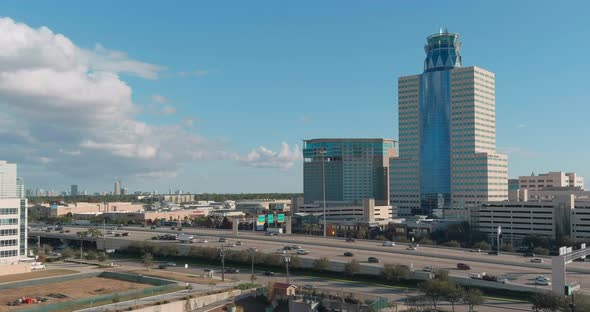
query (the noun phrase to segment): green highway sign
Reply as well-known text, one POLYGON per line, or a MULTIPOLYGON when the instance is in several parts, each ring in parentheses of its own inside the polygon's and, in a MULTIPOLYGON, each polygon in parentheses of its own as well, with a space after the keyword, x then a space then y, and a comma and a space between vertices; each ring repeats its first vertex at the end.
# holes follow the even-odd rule
POLYGON ((267 220, 269 224, 272 224, 274 221, 274 216, 273 214, 269 214, 267 217, 267 220))
POLYGON ((286 222, 285 221, 285 215, 283 214, 278 214, 277 217, 277 222, 280 223, 286 222))

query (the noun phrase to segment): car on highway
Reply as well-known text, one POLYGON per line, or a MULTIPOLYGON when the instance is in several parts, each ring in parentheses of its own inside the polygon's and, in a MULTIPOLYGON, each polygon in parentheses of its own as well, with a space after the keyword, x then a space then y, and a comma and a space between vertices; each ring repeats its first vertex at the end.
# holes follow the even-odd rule
POLYGON ((551 284, 552 283, 548 280, 544 279, 535 279, 534 284, 537 285, 546 286, 550 286, 551 284))
POLYGON ((535 277, 535 280, 543 280, 550 281, 550 279, 542 275, 539 275, 535 277))
POLYGON ((498 252, 496 251, 492 251, 488 252, 488 255, 498 255, 498 252))
POLYGON ((313 288, 313 285, 309 284, 307 284, 303 286, 302 289, 307 290, 313 290, 314 286, 313 288))
POLYGON ((121 237, 121 233, 115 233, 114 236, 117 237, 121 237))
POLYGON ((411 245, 407 247, 406 250, 417 250, 417 248, 418 247, 414 246, 411 245))
POLYGON ((159 236, 155 236, 151 237, 151 240, 158 240, 159 238, 159 236))
POLYGON ((108 230, 106 233, 106 234, 111 235, 115 232, 111 230, 108 230))
POLYGON ((240 271, 239 269, 231 267, 225 269, 225 273, 239 273, 240 271))
POLYGON ((199 240, 197 240, 197 243, 208 243, 208 241, 203 239, 199 240))
POLYGON ((236 243, 229 243, 225 246, 228 247, 236 247, 237 246, 236 243))
POLYGON ((160 269, 166 269, 168 266, 165 264, 161 264, 157 267, 160 269))
POLYGON ((268 236, 278 236, 278 233, 274 232, 266 232, 265 235, 268 236))
POLYGON ((209 268, 206 268, 202 270, 205 272, 214 272, 214 270, 209 268))
POLYGON ((392 247, 396 245, 395 242, 391 241, 387 241, 383 242, 382 246, 388 247, 392 247))
POLYGON ((432 266, 425 266, 423 269, 423 271, 428 272, 433 272, 434 270, 432 266))
POLYGON ((368 257, 368 262, 371 263, 379 263, 379 259, 376 257, 368 257))
POLYGON ((357 241, 353 238, 348 238, 347 237, 346 242, 355 242, 357 241))
POLYGON ((172 262, 168 262, 164 264, 167 266, 170 266, 175 267, 176 265, 176 263, 172 262))
POLYGON ((151 225, 150 229, 154 230, 158 228, 156 226, 152 226, 151 225))
POLYGON ((462 270, 470 270, 471 268, 470 266, 464 263, 458 263, 457 265, 457 269, 462 270))
POLYGON ((240 241, 238 241, 234 244, 238 246, 240 246, 244 244, 240 241))
POLYGON ((497 278, 496 281, 500 283, 506 284, 510 283, 509 279, 505 278, 497 278))
POLYGON ((347 257, 352 257, 355 255, 351 252, 344 252, 344 254, 343 255, 347 257))
POLYGON ((226 242, 226 239, 224 238, 219 238, 219 240, 217 241, 222 242, 226 242))
POLYGON ((309 251, 307 250, 302 249, 298 249, 297 252, 297 254, 301 255, 305 255, 309 254, 309 251))
POLYGON ((130 233, 129 232, 126 232, 122 233, 122 236, 130 236, 130 233))
POLYGON ((278 249, 277 248, 276 253, 281 254, 286 254, 287 252, 286 250, 282 249, 278 249))
POLYGON ((483 277, 484 277, 486 273, 485 272, 483 273, 470 273, 469 276, 471 279, 483 279, 483 277))
POLYGON ((302 249, 302 246, 298 245, 291 245, 291 249, 293 250, 297 250, 302 249))
POLYGON ((479 248, 475 248, 470 250, 472 252, 477 252, 477 253, 481 252, 481 249, 479 248))
POLYGON ((534 258, 529 260, 531 261, 529 262, 534 263, 543 263, 544 261, 543 259, 539 258, 534 258))
POLYGON ((274 276, 275 274, 274 272, 270 271, 266 271, 262 274, 266 276, 274 276))

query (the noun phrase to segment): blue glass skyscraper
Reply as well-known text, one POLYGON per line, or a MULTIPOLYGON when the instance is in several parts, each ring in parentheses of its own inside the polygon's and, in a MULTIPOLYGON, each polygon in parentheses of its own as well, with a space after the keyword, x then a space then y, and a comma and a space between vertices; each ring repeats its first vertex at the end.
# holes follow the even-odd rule
POLYGON ((493 73, 474 67, 462 68, 461 46, 458 33, 441 32, 428 37, 425 47, 426 55, 423 74, 401 77, 398 84, 399 124, 399 157, 392 159, 390 163, 391 171, 390 181, 391 204, 396 206, 401 215, 427 215, 442 216, 446 210, 457 207, 461 208, 484 201, 505 198, 507 194, 504 188, 506 181, 501 181, 506 173, 505 156, 495 153, 495 83, 493 73), (491 170, 490 167, 500 166, 502 170, 491 170))

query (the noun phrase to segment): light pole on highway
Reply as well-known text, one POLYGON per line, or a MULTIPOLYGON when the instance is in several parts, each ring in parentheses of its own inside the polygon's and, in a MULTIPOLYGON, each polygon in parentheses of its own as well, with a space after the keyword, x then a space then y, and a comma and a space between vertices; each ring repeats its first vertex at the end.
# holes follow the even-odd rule
POLYGON ((224 283, 225 279, 224 280, 225 266, 225 249, 223 245, 221 245, 220 252, 221 261, 222 265, 222 280, 224 283))
POLYGON ((501 226, 498 226, 497 231, 497 253, 499 256, 500 248, 500 244, 501 232, 501 228, 502 230, 501 226))
POLYGON ((286 266, 286 283, 289 284, 289 263, 291 259, 290 258, 288 254, 287 254, 283 256, 283 260, 286 266))
POLYGON ((325 157, 326 151, 327 150, 323 149, 319 151, 321 153, 322 157, 322 186, 323 192, 322 190, 323 198, 323 235, 325 238, 327 234, 326 213, 326 193, 325 172, 325 157))
POLYGON ((255 247, 253 247, 249 249, 249 250, 251 254, 251 282, 253 285, 255 277, 254 272, 254 265, 255 257, 257 250, 255 247))

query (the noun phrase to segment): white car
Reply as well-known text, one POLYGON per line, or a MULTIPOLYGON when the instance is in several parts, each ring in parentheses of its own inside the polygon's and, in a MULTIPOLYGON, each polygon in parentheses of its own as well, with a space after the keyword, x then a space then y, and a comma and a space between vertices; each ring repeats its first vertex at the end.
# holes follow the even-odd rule
POLYGON ((539 279, 535 279, 535 283, 536 285, 549 286, 551 285, 551 282, 549 280, 539 279))
POLYGON ((509 282, 509 280, 505 278, 501 278, 497 279, 497 282, 505 284, 508 284, 509 282))
POLYGON ((297 252, 297 254, 301 255, 305 255, 309 254, 309 251, 307 250, 302 249, 298 249, 297 252))
POLYGON ((405 249, 410 250, 416 250, 418 249, 414 246, 409 246, 405 249))
POLYGON ((529 261, 532 263, 543 263, 543 259, 539 258, 534 258, 529 261))
POLYGON ((389 241, 385 241, 387 242, 383 242, 382 246, 389 247, 395 246, 396 245, 395 242, 389 241))
POLYGON ((208 243, 208 241, 206 240, 199 240, 196 242, 201 243, 208 243))
POLYGON ((277 248, 276 253, 281 254, 286 254, 287 252, 287 251, 282 249, 278 249, 277 248))

